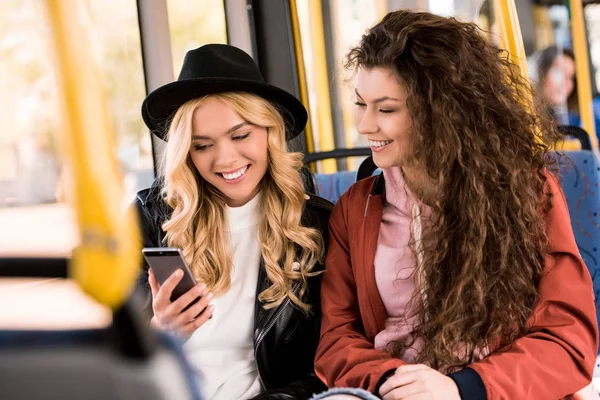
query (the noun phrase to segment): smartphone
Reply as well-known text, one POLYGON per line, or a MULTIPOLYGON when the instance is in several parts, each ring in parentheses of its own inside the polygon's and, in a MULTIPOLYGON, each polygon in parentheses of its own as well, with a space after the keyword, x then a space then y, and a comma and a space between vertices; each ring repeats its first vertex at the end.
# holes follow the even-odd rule
POLYGON ((171 296, 172 303, 196 285, 196 281, 179 248, 166 248, 143 248, 142 253, 160 285, 161 285, 178 269, 183 270, 183 276, 181 280, 175 288, 171 296))

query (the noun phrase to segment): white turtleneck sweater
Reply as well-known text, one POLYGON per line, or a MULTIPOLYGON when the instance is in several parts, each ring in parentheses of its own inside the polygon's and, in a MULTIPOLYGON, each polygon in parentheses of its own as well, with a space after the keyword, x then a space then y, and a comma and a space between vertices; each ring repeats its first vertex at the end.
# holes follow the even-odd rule
POLYGON ((202 390, 208 400, 218 400, 249 399, 261 392, 253 349, 253 332, 254 312, 259 266, 261 256, 257 230, 259 219, 258 203, 260 196, 258 195, 244 206, 234 208, 226 207, 226 214, 229 227, 228 231, 233 257, 233 269, 230 289, 224 294, 214 298, 213 303, 215 307, 213 317, 193 333, 184 346, 192 365, 199 370, 202 376, 202 390))

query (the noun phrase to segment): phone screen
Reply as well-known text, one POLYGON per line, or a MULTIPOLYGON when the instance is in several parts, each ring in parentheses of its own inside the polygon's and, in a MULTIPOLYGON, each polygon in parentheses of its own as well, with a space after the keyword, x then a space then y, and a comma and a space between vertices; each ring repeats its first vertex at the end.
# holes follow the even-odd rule
POLYGON ((161 285, 178 269, 182 270, 184 274, 181 280, 173 291, 171 298, 171 303, 177 299, 195 286, 196 282, 189 267, 181 254, 180 249, 168 248, 144 248, 142 252, 149 266, 152 270, 156 278, 161 285))

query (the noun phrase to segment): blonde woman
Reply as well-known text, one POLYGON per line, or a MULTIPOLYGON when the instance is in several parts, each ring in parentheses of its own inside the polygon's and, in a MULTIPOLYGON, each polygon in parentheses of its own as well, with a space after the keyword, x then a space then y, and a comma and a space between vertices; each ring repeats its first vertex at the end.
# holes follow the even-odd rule
POLYGON ((294 96, 265 82, 251 57, 234 46, 210 44, 188 52, 178 80, 157 89, 146 98, 142 107, 143 119, 153 132, 168 141, 161 176, 152 188, 139 193, 136 202, 141 221, 145 247, 166 246, 180 248, 199 284, 171 304, 171 292, 182 277, 175 272, 161 287, 150 270, 148 281, 152 295, 153 325, 175 333, 185 340, 184 348, 192 364, 201 374, 204 393, 208 399, 305 399, 325 388, 314 373, 313 362, 318 342, 320 314, 320 274, 325 247, 328 220, 332 206, 325 200, 305 193, 299 169, 302 165, 300 153, 287 153, 286 141, 298 135, 307 123, 306 109, 294 96))

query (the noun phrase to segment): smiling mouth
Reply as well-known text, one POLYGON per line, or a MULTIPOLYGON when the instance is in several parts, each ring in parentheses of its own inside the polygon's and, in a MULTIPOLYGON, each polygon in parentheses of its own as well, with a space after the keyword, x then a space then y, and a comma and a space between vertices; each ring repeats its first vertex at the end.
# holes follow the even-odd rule
POLYGON ((249 165, 245 166, 233 171, 224 173, 216 173, 219 175, 225 180, 231 182, 239 180, 244 176, 247 171, 249 167, 249 165))
POLYGON ((375 150, 379 150, 382 149, 393 142, 393 140, 378 141, 374 140, 369 140, 369 142, 371 149, 375 150))

